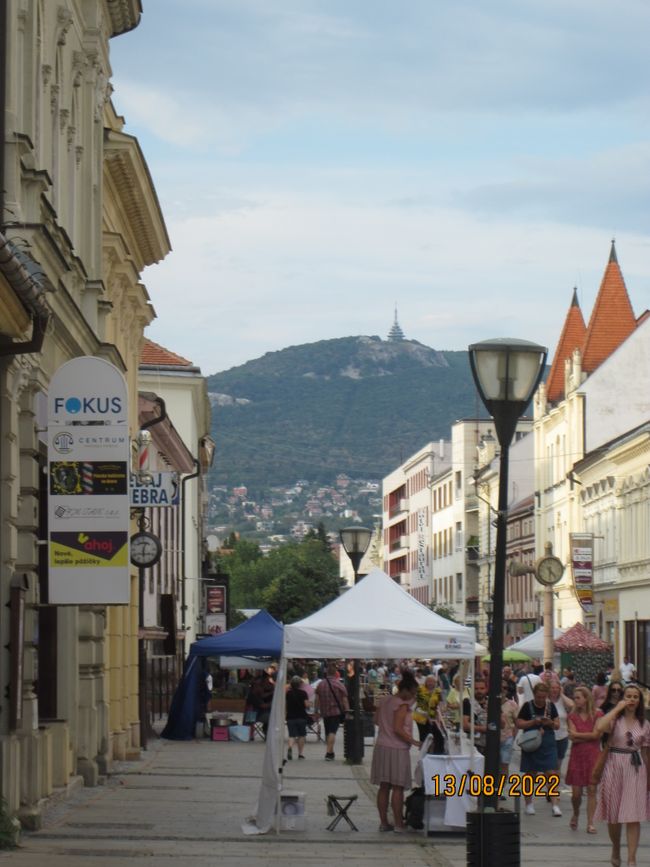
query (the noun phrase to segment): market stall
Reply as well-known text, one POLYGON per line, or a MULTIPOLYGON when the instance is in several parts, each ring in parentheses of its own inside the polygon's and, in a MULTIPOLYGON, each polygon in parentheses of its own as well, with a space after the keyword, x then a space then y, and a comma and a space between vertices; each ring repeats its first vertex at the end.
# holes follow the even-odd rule
POLYGON ((266 833, 274 827, 281 790, 281 774, 284 728, 284 692, 286 680, 286 663, 288 658, 317 658, 398 659, 404 657, 462 659, 473 661, 475 653, 475 629, 442 618, 420 603, 380 569, 374 569, 347 592, 313 614, 296 623, 285 626, 282 656, 273 703, 265 752, 262 780, 256 814, 243 827, 244 833, 266 833))

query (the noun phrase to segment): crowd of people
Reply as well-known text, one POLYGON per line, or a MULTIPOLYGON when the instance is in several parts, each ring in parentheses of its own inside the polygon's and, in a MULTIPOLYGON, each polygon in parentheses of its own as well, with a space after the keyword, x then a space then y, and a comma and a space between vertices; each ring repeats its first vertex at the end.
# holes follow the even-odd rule
MULTIPOLYGON (((508 776, 515 745, 520 742, 520 774, 562 779, 571 790, 570 829, 580 830, 582 805, 585 798, 584 829, 587 834, 598 834, 597 822, 606 822, 611 845, 612 867, 621 865, 621 842, 625 828, 628 865, 635 865, 641 822, 650 819, 650 725, 645 719, 645 693, 634 680, 637 671, 627 657, 619 669, 599 672, 593 684, 582 684, 570 668, 556 674, 551 663, 502 667, 500 773, 508 776), (532 733, 525 739, 532 742, 523 748, 523 733, 532 733)), ((400 664, 374 661, 359 663, 364 709, 373 711, 377 732, 369 778, 376 785, 380 831, 405 832, 403 815, 404 793, 412 784, 409 750, 430 736, 431 753, 450 752, 450 737, 473 737, 477 752, 485 754, 488 725, 488 672, 477 671, 473 687, 456 662, 429 663, 403 660, 400 664)), ((295 663, 286 692, 286 719, 289 739, 286 760, 302 759, 308 726, 322 721, 325 739, 325 761, 334 761, 337 730, 351 709, 354 667, 331 661, 315 669, 295 663)), ((266 726, 274 688, 273 674, 265 671, 251 686, 248 703, 266 726)), ((563 816, 558 786, 549 786, 547 796, 553 817, 563 816)), ((526 815, 535 815, 535 799, 524 791, 526 815)))

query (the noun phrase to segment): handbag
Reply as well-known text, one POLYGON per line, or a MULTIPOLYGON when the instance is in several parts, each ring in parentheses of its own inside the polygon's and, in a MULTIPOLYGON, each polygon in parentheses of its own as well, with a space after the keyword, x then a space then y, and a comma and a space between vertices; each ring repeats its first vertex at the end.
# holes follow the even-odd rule
POLYGON ((611 743, 615 727, 618 720, 617 719, 604 747, 600 752, 591 772, 590 781, 590 785, 598 785, 601 781, 605 766, 610 750, 611 743))
MULTIPOLYGON (((533 728, 535 729, 522 730, 519 735, 517 743, 520 749, 524 752, 534 752, 541 746, 543 737, 543 732, 541 728, 533 728)), ((531 706, 531 720, 534 716, 533 709, 531 706)), ((530 702, 528 703, 531 705, 534 703, 530 702)))

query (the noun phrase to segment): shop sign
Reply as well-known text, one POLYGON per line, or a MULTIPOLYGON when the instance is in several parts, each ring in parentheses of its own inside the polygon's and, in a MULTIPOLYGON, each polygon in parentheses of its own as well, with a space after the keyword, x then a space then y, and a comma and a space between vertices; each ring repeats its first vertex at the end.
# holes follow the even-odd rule
POLYGON ((147 482, 140 481, 136 474, 131 474, 130 489, 130 498, 131 506, 135 508, 165 507, 178 505, 180 501, 179 494, 178 474, 174 472, 147 472, 147 482))
POLYGON ((575 593, 579 603, 585 612, 589 614, 593 613, 593 562, 594 540, 593 534, 575 534, 570 534, 570 552, 575 593))
POLYGON ((206 600, 205 631, 211 635, 219 634, 227 630, 227 593, 225 585, 206 585, 206 600))
POLYGON ((120 371, 107 361, 93 357, 79 357, 68 362, 58 369, 52 378, 48 395, 48 526, 49 604, 128 604, 130 600, 129 555, 129 473, 130 447, 127 421, 128 403, 126 383, 120 371))

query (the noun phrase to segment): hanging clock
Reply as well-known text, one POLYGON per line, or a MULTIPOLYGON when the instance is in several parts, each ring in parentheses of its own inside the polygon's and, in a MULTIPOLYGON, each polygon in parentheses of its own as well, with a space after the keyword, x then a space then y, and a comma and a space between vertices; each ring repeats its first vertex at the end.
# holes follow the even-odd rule
POLYGON ((561 580, 564 572, 564 565, 560 559, 552 555, 543 557, 536 563, 535 574, 538 581, 545 586, 553 586, 561 580))
POLYGON ((141 531, 132 536, 130 540, 130 559, 132 564, 140 568, 146 568, 155 565, 160 559, 162 555, 162 545, 159 538, 155 535, 145 531, 141 531))

